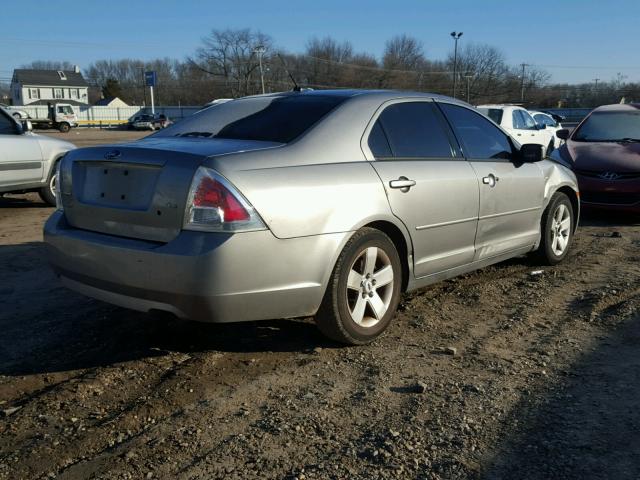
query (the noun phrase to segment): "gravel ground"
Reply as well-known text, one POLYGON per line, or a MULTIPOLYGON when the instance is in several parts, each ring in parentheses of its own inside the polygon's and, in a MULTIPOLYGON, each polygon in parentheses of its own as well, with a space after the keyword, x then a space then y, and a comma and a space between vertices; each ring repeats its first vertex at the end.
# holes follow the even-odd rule
POLYGON ((50 211, 32 195, 0 198, 0 445, 0 479, 168 478, 187 479, 348 479, 406 478, 417 479, 481 478, 494 479, 640 479, 640 281, 640 222, 607 216, 585 218, 565 263, 541 269, 524 257, 405 295, 399 312, 387 334, 365 347, 339 347, 323 340, 310 319, 219 325, 198 324, 128 311, 77 295, 60 286, 43 259, 41 227, 50 211))

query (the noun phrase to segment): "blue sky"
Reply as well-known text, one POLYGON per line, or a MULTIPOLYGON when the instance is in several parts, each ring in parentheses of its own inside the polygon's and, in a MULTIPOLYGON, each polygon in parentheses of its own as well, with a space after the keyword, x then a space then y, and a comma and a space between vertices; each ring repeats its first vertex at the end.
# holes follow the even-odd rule
POLYGON ((302 51, 309 37, 329 35, 339 40, 350 40, 357 51, 366 51, 380 55, 386 40, 396 34, 406 33, 421 40, 428 58, 441 59, 454 47, 448 32, 455 30, 464 32, 461 42, 488 43, 501 49, 511 64, 527 63, 539 65, 552 74, 552 81, 585 82, 598 78, 604 81, 611 79, 620 71, 628 81, 640 81, 640 0, 585 1, 533 0, 526 2, 483 0, 429 1, 425 0, 313 1, 296 0, 240 1, 167 0, 141 1, 85 1, 57 0, 53 3, 33 0, 21 0, 3 8, 3 20, 0 32, 0 80, 7 80, 14 68, 34 60, 67 60, 85 67, 96 59, 172 57, 182 59, 196 49, 201 39, 213 28, 254 28, 270 34, 278 45, 291 52, 302 51))

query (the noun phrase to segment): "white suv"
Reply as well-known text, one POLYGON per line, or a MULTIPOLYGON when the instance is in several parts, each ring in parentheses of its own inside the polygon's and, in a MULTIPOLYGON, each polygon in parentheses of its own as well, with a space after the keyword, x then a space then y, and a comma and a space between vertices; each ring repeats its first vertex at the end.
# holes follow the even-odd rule
POLYGON ((38 191, 42 200, 51 205, 55 205, 56 169, 58 162, 66 152, 76 148, 72 143, 31 133, 31 126, 29 120, 21 124, 4 109, 0 107, 0 196, 4 193, 23 193, 31 191, 38 191))
POLYGON ((537 124, 529 112, 523 107, 512 105, 497 105, 481 105, 477 107, 478 110, 499 125, 505 130, 520 144, 536 143, 544 147, 548 156, 555 147, 555 132, 543 125, 537 124))

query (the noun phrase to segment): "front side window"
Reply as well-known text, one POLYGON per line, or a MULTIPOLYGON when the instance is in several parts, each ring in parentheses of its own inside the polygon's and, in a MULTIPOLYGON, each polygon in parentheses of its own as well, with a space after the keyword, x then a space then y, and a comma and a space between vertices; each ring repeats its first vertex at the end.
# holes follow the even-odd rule
POLYGON ((520 110, 513 110, 512 113, 512 120, 513 128, 518 129, 525 129, 525 123, 520 110))
POLYGON ((572 136, 570 140, 588 142, 609 142, 624 141, 631 142, 640 141, 640 110, 636 111, 620 112, 597 112, 590 115, 582 124, 572 136))
MULTIPOLYGON (((391 155, 396 158, 449 158, 453 156, 450 142, 442 122, 438 117, 431 102, 401 102, 389 106, 380 114, 371 133, 379 137, 382 131, 386 138, 391 155)), ((379 147, 375 147, 384 149, 384 142, 380 139, 372 139, 370 135, 370 147, 373 140, 379 147)), ((383 150, 372 148, 372 152, 378 159, 378 153, 383 150)))
POLYGON ((536 124, 534 120, 531 115, 527 112, 523 110, 520 110, 520 115, 521 113, 524 125, 524 128, 530 130, 535 130, 536 128, 536 124))
POLYGON ((510 160, 512 156, 512 148, 508 137, 498 128, 480 114, 464 107, 443 103, 440 105, 462 145, 465 156, 470 159, 503 159, 510 160))
POLYGON ((14 122, 3 113, 0 112, 0 135, 7 135, 16 133, 16 126, 14 122))
POLYGON ((296 93, 277 96, 251 97, 234 100, 203 110, 176 124, 156 134, 158 136, 178 136, 261 141, 281 143, 289 143, 303 135, 333 110, 343 103, 348 97, 340 95, 304 94, 296 93))

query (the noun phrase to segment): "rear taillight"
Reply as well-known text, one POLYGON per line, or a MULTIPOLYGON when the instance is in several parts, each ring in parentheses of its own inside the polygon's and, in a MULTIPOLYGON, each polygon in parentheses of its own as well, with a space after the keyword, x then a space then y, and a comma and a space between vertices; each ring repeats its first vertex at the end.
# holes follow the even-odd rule
POLYGON ((210 168, 200 167, 195 173, 189 193, 185 215, 184 229, 189 230, 214 231, 218 232, 227 231, 241 231, 260 230, 266 228, 264 224, 248 201, 223 177, 210 168))

